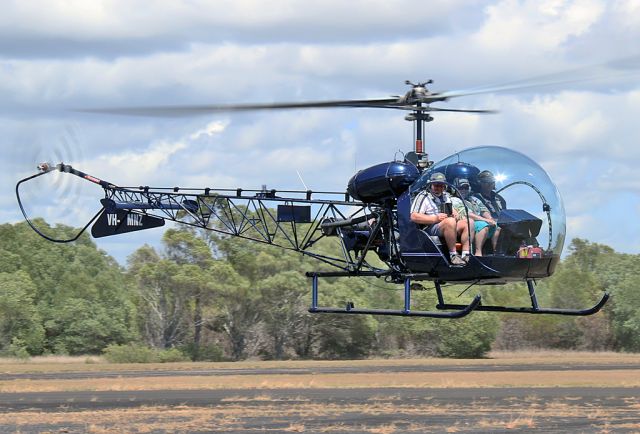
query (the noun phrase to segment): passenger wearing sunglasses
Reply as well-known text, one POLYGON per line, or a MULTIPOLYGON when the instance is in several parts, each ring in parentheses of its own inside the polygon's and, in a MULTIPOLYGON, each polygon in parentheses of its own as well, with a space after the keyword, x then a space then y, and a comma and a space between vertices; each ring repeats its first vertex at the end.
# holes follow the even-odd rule
POLYGON ((482 248, 487 239, 491 239, 494 250, 495 251, 500 229, 497 226, 496 222, 492 217, 486 206, 476 197, 471 195, 471 187, 467 178, 455 178, 454 185, 459 193, 460 197, 453 197, 452 202, 454 209, 456 209, 460 219, 467 219, 467 210, 470 221, 474 228, 474 256, 482 256, 482 248))
POLYGON ((449 251, 451 265, 458 266, 464 266, 468 263, 470 246, 469 235, 469 227, 466 219, 461 220, 456 210, 452 209, 451 215, 443 211, 448 203, 451 208, 451 197, 446 191, 446 178, 442 173, 436 172, 430 176, 430 188, 420 192, 413 198, 410 217, 413 222, 421 226, 427 234, 443 238, 449 251), (456 248, 456 241, 459 236, 462 247, 462 255, 458 254, 456 248))
POLYGON ((479 184, 480 190, 474 194, 474 197, 478 198, 485 206, 491 214, 493 219, 497 220, 500 213, 503 209, 506 209, 506 201, 501 195, 495 192, 495 178, 491 171, 485 170, 478 174, 477 179, 479 184))

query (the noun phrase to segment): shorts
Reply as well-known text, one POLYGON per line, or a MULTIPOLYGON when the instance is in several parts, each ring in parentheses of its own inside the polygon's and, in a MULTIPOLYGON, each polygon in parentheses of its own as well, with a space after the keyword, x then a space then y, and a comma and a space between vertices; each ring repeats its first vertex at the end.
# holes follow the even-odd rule
POLYGON ((440 236, 440 223, 437 223, 424 228, 424 230, 428 235, 435 236, 440 236))
POLYGON ((475 221, 474 228, 476 233, 482 231, 485 227, 489 227, 488 233, 487 237, 490 238, 493 236, 496 230, 496 226, 490 226, 487 222, 483 221, 475 221))

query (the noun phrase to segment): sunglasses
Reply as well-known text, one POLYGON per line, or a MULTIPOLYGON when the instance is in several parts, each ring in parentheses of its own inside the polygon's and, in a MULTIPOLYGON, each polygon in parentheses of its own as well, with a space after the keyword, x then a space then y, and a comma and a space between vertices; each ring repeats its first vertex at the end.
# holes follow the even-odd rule
POLYGON ((458 187, 459 190, 468 190, 471 188, 469 187, 471 186, 466 185, 458 187))

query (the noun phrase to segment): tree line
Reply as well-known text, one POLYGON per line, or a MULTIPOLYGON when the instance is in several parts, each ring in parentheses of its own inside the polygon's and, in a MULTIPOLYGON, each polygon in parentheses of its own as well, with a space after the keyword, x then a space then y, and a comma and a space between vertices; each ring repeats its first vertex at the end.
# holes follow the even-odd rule
MULTIPOLYGON (((585 318, 475 312, 463 319, 449 320, 321 314, 308 314, 311 282, 303 273, 323 266, 298 253, 189 228, 167 229, 159 250, 145 244, 133 253, 123 267, 85 236, 72 244, 53 244, 39 237, 24 223, 0 225, 0 355, 24 357, 46 354, 99 354, 109 347, 128 345, 176 351, 193 360, 240 360, 253 357, 268 359, 319 359, 414 356, 481 357, 491 349, 549 348, 640 352, 640 293, 634 289, 640 273, 640 255, 617 253, 610 247, 580 239, 572 240, 567 257, 560 263, 553 277, 538 282, 539 304, 546 306, 580 308, 593 305, 605 290, 614 296, 600 313, 585 318)), ((357 306, 376 308, 402 307, 402 289, 377 278, 334 278, 321 282, 320 305, 340 306, 352 301, 357 306)), ((445 297, 467 302, 480 290, 486 303, 525 306, 530 303, 525 284, 509 284, 495 287, 445 287, 445 297)), ((413 292, 414 309, 433 309, 437 302, 435 292, 427 282, 423 291, 413 292)), ((57 235, 73 233, 73 227, 48 228, 57 235)), ((49 227, 41 220, 36 224, 49 227)))

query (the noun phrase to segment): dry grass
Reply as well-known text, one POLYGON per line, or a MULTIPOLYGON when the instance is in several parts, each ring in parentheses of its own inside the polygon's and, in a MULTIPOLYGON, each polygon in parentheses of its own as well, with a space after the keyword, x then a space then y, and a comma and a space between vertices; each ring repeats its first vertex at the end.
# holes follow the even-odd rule
POLYGON ((20 380, 0 381, 0 393, 72 391, 124 391, 157 390, 268 389, 298 388, 303 389, 342 388, 388 388, 392 387, 421 388, 473 388, 508 387, 640 387, 640 369, 621 370, 545 371, 456 372, 454 376, 436 372, 398 372, 391 375, 387 373, 339 374, 268 375, 188 376, 174 376, 159 378, 138 377, 55 380, 20 380))
MULTIPOLYGON (((541 415, 547 420, 555 418, 562 420, 568 417, 585 419, 594 411, 593 407, 554 402, 543 406, 539 412, 533 412, 523 400, 511 404, 501 405, 491 404, 481 407, 475 406, 416 403, 390 403, 392 411, 386 406, 371 407, 366 403, 361 404, 343 403, 338 404, 320 403, 308 403, 287 405, 277 402, 258 406, 228 405, 216 407, 145 407, 133 409, 94 411, 24 412, 0 415, 0 425, 16 427, 16 432, 27 431, 30 424, 35 423, 52 426, 63 424, 80 429, 70 428, 65 432, 82 432, 99 433, 128 432, 135 433, 156 431, 169 432, 223 432, 248 430, 251 424, 254 430, 285 432, 339 432, 359 431, 381 434, 400 432, 466 432, 470 426, 463 424, 451 425, 450 420, 472 419, 474 428, 487 432, 508 430, 527 431, 543 426, 541 415), (364 414, 386 416, 384 423, 365 424, 352 419, 354 414, 364 414), (255 425, 257 420, 264 420, 270 428, 256 429, 255 425), (345 418, 352 420, 352 425, 345 423, 345 418), (408 425, 407 418, 415 418, 408 425)), ((637 422, 625 420, 626 409, 608 409, 606 417, 590 420, 591 426, 614 431, 623 427, 628 431, 636 432, 640 426, 637 422)))
POLYGON ((632 364, 640 363, 640 353, 619 353, 608 351, 599 352, 577 351, 547 350, 525 350, 521 351, 490 351, 486 357, 494 363, 523 364, 544 364, 567 363, 577 365, 581 365, 591 363, 603 363, 632 364))
POLYGON ((75 365, 94 364, 98 364, 105 363, 104 357, 92 355, 82 356, 73 356, 51 355, 46 356, 40 356, 24 359, 5 357, 0 357, 0 365, 8 365, 13 366, 18 365, 67 365, 71 364, 75 365))
POLYGON ((288 432, 305 432, 306 428, 304 424, 298 423, 291 423, 287 428, 283 429, 283 431, 288 432))
POLYGON ((28 392, 94 390, 245 389, 265 389, 255 397, 231 396, 218 406, 202 407, 175 406, 95 411, 76 411, 66 408, 56 412, 25 411, 0 414, 0 426, 24 433, 35 423, 55 427, 51 432, 126 433, 167 432, 226 432, 255 430, 256 420, 266 420, 264 431, 291 432, 317 431, 326 433, 357 431, 382 434, 401 432, 466 432, 470 426, 464 423, 451 424, 451 420, 473 420, 474 427, 486 432, 510 430, 527 431, 547 426, 548 420, 574 418, 587 420, 592 428, 605 432, 627 431, 640 432, 637 414, 640 407, 640 399, 630 398, 617 408, 585 405, 571 396, 547 402, 535 396, 505 400, 500 403, 479 399, 467 404, 445 404, 428 398, 430 388, 497 387, 567 387, 571 386, 612 387, 640 387, 640 369, 615 369, 568 371, 517 371, 508 369, 508 365, 539 364, 585 365, 590 363, 607 365, 640 364, 640 355, 609 353, 546 352, 491 353, 491 359, 473 360, 427 359, 344 361, 314 361, 156 364, 150 365, 110 365, 99 360, 87 363, 84 358, 40 358, 25 362, 0 360, 0 372, 53 372, 80 371, 238 369, 305 368, 351 366, 414 366, 463 365, 470 368, 456 373, 418 372, 278 375, 170 376, 160 378, 138 377, 66 380, 17 380, 0 382, 1 392, 28 392), (362 387, 424 387, 424 400, 404 402, 397 394, 386 395, 383 390, 363 403, 336 403, 318 402, 306 397, 277 398, 266 389, 358 388, 362 387), (502 371, 480 372, 472 368, 487 365, 505 365, 502 371), (355 414, 370 418, 383 417, 382 423, 353 421, 355 414))
POLYGON ((505 428, 510 429, 522 429, 520 428, 530 429, 535 427, 535 425, 533 417, 517 417, 514 419, 512 419, 505 423, 505 428))
POLYGON ((395 424, 386 424, 388 425, 383 425, 376 427, 371 428, 367 431, 369 432, 377 434, 391 434, 397 432, 398 428, 395 424))
POLYGON ((536 351, 530 350, 513 352, 491 351, 486 359, 453 359, 431 358, 322 361, 297 360, 293 361, 266 361, 252 360, 237 362, 194 362, 139 364, 114 364, 106 363, 103 358, 96 356, 49 356, 35 357, 25 360, 0 358, 0 372, 9 373, 48 372, 90 371, 181 370, 226 369, 244 369, 297 368, 302 369, 331 367, 386 366, 441 366, 445 365, 466 366, 541 364, 541 365, 556 364, 582 365, 595 363, 610 364, 640 364, 640 354, 604 352, 575 352, 542 350, 536 351))

